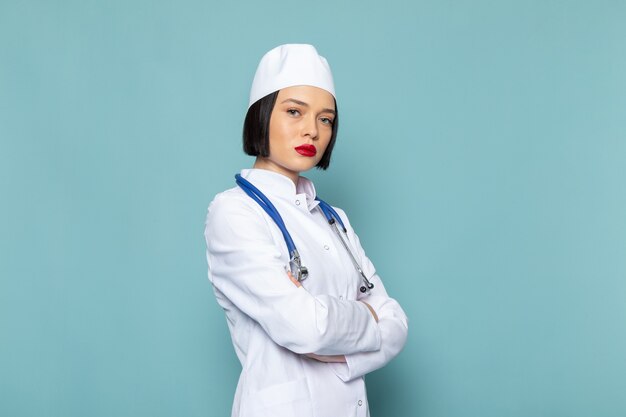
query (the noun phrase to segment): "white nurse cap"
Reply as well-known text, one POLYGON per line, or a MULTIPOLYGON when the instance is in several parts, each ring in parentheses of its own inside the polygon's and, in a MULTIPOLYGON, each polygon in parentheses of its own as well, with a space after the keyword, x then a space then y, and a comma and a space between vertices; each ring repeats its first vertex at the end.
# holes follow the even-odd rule
POLYGON ((248 108, 258 100, 267 95, 283 88, 300 85, 308 85, 323 89, 335 96, 333 78, 330 68, 326 59, 318 54, 314 46, 306 44, 285 44, 272 49, 263 56, 255 74, 251 89, 248 108))

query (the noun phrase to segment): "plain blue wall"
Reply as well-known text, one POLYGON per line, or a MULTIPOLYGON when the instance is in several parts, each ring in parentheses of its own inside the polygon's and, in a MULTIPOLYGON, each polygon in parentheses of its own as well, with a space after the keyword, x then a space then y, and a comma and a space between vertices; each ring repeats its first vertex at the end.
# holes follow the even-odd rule
POLYGON ((333 66, 341 115, 340 137, 330 170, 310 173, 323 197, 346 210, 391 294, 401 302, 410 317, 410 335, 406 349, 390 366, 367 377, 373 416, 433 417, 626 416, 626 112, 626 3, 622 1, 427 1, 341 2, 79 1, 0 1, 0 416, 228 416, 239 370, 221 310, 216 305, 206 274, 203 234, 204 211, 215 193, 232 186, 234 173, 253 164, 241 151, 240 132, 253 73, 262 54, 279 43, 312 42, 333 66))

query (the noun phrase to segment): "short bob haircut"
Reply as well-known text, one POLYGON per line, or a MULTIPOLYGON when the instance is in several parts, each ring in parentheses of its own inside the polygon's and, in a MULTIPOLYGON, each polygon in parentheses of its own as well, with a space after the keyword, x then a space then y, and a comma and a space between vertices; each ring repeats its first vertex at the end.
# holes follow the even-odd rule
MULTIPOLYGON (((243 128, 243 149, 246 154, 253 156, 269 157, 269 133, 270 119, 279 90, 265 96, 251 105, 246 115, 243 128)), ((338 128, 338 111, 335 99, 335 115, 332 127, 332 132, 330 141, 321 159, 316 166, 316 168, 325 170, 329 167, 332 152, 336 139, 338 128)))

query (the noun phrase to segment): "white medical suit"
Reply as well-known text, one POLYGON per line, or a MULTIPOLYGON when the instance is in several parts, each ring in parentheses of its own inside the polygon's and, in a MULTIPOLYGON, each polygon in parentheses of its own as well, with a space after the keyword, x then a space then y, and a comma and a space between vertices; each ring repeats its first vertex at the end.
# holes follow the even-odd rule
POLYGON ((268 170, 251 169, 242 171, 241 175, 262 191, 278 210, 310 274, 297 288, 287 275, 289 256, 283 235, 270 216, 238 186, 217 195, 209 206, 205 232, 210 279, 218 302, 225 312, 234 347, 242 366, 232 411, 232 417, 344 417, 369 415, 364 375, 385 365, 402 350, 407 337, 407 319, 400 305, 388 295, 343 211, 336 208, 347 228, 349 244, 366 275, 375 286, 368 295, 358 291, 363 282, 344 248, 315 201, 315 188, 310 180, 300 176, 297 186, 286 176, 268 170), (347 363, 325 363, 306 357, 306 353, 325 355, 345 355, 347 363), (356 300, 363 300, 372 306, 380 319, 377 323, 365 304, 356 300))

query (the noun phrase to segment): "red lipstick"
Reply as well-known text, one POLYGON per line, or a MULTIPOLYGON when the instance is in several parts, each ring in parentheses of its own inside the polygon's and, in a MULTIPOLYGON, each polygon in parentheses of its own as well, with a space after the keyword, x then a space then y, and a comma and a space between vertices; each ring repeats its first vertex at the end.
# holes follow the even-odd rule
POLYGON ((297 152, 302 155, 308 157, 312 157, 316 155, 317 151, 315 147, 315 146, 308 144, 304 144, 295 148, 296 152, 297 152))

